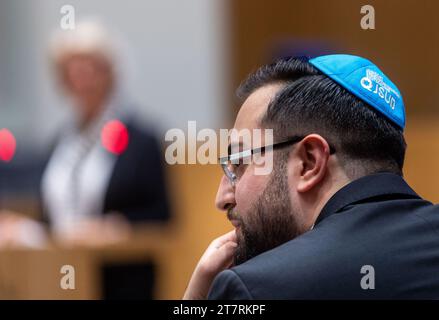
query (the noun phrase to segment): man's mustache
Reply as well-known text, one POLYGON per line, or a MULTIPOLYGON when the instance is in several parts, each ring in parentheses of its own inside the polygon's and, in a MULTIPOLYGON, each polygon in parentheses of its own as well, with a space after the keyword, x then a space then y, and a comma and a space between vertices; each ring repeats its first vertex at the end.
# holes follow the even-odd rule
POLYGON ((242 220, 238 213, 232 208, 227 211, 227 217, 230 221, 232 220, 236 220, 240 222, 242 222, 242 220))

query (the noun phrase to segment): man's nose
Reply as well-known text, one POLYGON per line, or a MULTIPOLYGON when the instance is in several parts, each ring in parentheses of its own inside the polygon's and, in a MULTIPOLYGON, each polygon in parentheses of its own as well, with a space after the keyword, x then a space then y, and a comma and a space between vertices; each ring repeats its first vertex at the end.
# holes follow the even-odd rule
POLYGON ((223 175, 220 182, 219 188, 217 192, 215 203, 216 207, 220 210, 225 211, 229 209, 230 207, 234 207, 236 203, 235 200, 235 195, 234 188, 231 183, 229 179, 225 176, 223 175))

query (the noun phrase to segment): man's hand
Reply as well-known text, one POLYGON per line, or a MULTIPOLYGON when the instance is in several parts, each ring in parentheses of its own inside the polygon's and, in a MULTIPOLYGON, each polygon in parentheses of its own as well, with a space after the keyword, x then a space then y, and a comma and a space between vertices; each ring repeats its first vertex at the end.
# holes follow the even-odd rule
POLYGON ((206 299, 211 285, 216 275, 222 271, 230 267, 233 263, 233 257, 237 246, 235 229, 229 232, 214 240, 209 246, 198 263, 192 275, 191 279, 184 295, 182 299, 189 300, 206 299))

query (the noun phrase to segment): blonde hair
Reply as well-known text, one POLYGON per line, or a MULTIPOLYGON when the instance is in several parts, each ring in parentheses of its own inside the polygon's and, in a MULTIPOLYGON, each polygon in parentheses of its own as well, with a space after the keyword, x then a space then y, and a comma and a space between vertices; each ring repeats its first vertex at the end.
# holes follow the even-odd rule
POLYGON ((55 65, 59 63, 62 58, 69 54, 96 54, 102 57, 108 61, 108 63, 113 64, 116 62, 116 45, 109 32, 102 24, 96 20, 90 20, 77 23, 75 29, 71 30, 57 30, 52 36, 49 48, 49 55, 51 60, 55 65))

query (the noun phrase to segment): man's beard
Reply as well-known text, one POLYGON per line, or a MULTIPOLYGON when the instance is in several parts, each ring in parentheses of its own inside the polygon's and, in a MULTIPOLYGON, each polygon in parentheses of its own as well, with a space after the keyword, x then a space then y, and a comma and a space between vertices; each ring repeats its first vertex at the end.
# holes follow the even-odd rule
MULTIPOLYGON (((238 265, 262 253, 291 240, 300 234, 300 227, 297 220, 297 216, 290 200, 285 164, 282 164, 274 169, 273 174, 261 195, 250 211, 244 216, 233 217, 238 218, 240 225, 239 231, 237 231, 238 245, 234 259, 234 264, 238 265)), ((232 212, 231 215, 237 214, 232 212)))

